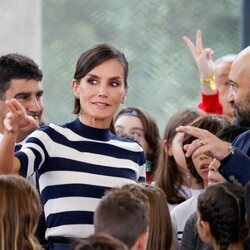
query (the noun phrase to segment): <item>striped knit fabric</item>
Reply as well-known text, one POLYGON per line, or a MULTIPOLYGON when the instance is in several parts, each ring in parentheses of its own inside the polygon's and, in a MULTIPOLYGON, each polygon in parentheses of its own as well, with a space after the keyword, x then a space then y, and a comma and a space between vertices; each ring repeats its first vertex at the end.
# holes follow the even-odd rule
POLYGON ((30 135, 21 149, 14 154, 19 158, 21 165, 20 174, 26 177, 31 176, 36 170, 38 175, 38 182, 46 219, 46 238, 53 239, 53 237, 70 237, 83 238, 89 236, 93 231, 93 213, 105 191, 113 187, 117 187, 129 183, 134 183, 138 181, 145 181, 145 157, 141 147, 137 143, 126 140, 113 135, 108 129, 98 129, 86 126, 77 119, 72 122, 66 124, 62 126, 57 126, 52 124, 42 127, 30 135))

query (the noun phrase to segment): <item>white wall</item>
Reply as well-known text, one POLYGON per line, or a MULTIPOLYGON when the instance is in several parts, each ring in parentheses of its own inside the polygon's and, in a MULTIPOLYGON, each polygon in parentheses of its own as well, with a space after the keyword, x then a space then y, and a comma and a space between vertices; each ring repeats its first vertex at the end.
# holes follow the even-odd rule
POLYGON ((41 66, 42 27, 42 0, 0 0, 0 55, 4 55, 10 53, 20 53, 28 56, 32 58, 41 66))

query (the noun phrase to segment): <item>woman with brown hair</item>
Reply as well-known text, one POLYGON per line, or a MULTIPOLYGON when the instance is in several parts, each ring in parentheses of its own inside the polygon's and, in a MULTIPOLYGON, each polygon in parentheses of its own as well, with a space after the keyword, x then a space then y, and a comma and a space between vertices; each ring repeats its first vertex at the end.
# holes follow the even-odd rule
POLYGON ((5 120, 5 133, 0 149, 0 173, 18 173, 26 177, 37 174, 40 194, 44 209, 46 224, 46 236, 53 250, 70 249, 71 238, 86 238, 94 231, 93 222, 93 214, 101 198, 106 190, 127 183, 135 183, 139 181, 145 181, 145 157, 142 149, 138 144, 119 137, 111 133, 110 128, 113 117, 126 97, 128 86, 127 82, 128 70, 128 63, 123 53, 109 44, 97 44, 82 53, 77 62, 72 87, 75 99, 74 108, 75 119, 61 126, 53 124, 43 126, 31 134, 20 150, 14 154, 14 144, 18 131, 30 123, 34 122, 33 118, 28 115, 19 103, 15 100, 5 101, 10 110, 5 120))

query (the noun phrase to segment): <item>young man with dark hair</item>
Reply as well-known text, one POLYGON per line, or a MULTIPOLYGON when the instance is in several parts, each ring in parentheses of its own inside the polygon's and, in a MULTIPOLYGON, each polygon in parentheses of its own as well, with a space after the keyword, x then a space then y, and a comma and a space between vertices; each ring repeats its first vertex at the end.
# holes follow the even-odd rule
MULTIPOLYGON (((32 116, 37 122, 37 126, 41 125, 41 121, 43 112, 43 102, 42 98, 43 94, 43 89, 41 81, 42 81, 43 75, 37 64, 30 58, 26 56, 18 54, 8 54, 0 57, 0 141, 4 130, 4 126, 3 122, 8 110, 5 104, 5 101, 14 98, 23 106, 26 111, 28 115, 32 116)), ((17 138, 17 142, 20 142, 26 138, 37 127, 32 126, 26 127, 19 133, 17 138)))
POLYGON ((141 187, 135 184, 130 184, 124 186, 120 188, 113 189, 107 192, 105 196, 101 200, 95 212, 94 219, 95 233, 105 233, 110 235, 118 239, 127 245, 129 249, 136 250, 141 250, 146 249, 147 245, 148 234, 149 218, 149 205, 148 200, 146 196, 142 191, 141 187))

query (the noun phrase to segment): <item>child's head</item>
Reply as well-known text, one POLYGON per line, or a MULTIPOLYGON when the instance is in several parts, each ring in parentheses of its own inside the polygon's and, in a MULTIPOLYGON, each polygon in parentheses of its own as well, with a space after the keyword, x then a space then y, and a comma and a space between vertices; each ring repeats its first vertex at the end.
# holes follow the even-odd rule
POLYGON ((167 204, 166 198, 162 190, 156 186, 152 185, 144 184, 142 188, 143 193, 148 197, 150 208, 150 219, 149 232, 147 250, 157 249, 158 250, 168 250, 171 248, 173 236, 171 220, 167 204))
POLYGON ((14 175, 0 175, 0 249, 36 249, 37 246, 39 246, 34 237, 35 232, 42 209, 41 207, 39 195, 35 187, 27 180, 20 176, 14 175))
POLYGON ((213 246, 219 246, 221 250, 226 250, 230 244, 236 244, 242 241, 247 237, 248 231, 245 220, 245 211, 244 194, 244 190, 241 186, 233 184, 227 183, 222 184, 214 185, 208 187, 198 198, 197 211, 198 218, 197 222, 197 226, 198 232, 200 237, 204 242, 213 246))
POLYGON ((159 130, 155 119, 146 111, 138 107, 128 107, 119 111, 114 120, 114 124, 115 130, 118 135, 123 136, 134 137, 142 147, 146 156, 147 161, 151 163, 150 175, 153 175, 158 164, 158 160, 160 148, 160 139, 159 130))
POLYGON ((178 191, 183 183, 182 173, 187 171, 186 166, 186 162, 185 157, 182 146, 183 134, 177 133, 175 129, 179 126, 184 126, 189 124, 204 113, 198 110, 192 109, 184 109, 177 112, 172 116, 167 124, 163 138, 163 144, 161 150, 159 160, 159 164, 155 176, 155 181, 158 186, 163 190, 167 198, 168 202, 173 204, 180 203, 186 199, 180 194, 179 195, 178 191))
POLYGON ((124 243, 130 248, 137 244, 138 240, 142 239, 141 244, 147 244, 148 230, 150 215, 149 204, 147 196, 142 192, 141 186, 134 184, 128 184, 130 185, 125 185, 120 188, 116 188, 109 190, 101 200, 95 212, 94 217, 94 224, 96 233, 105 233, 111 235, 116 238, 120 240, 124 243))
MULTIPOLYGON (((191 175, 196 178, 198 182, 203 182, 204 185, 207 186, 208 180, 208 176, 209 166, 213 160, 213 158, 207 155, 203 154, 202 154, 195 158, 192 156, 191 158, 187 158, 187 166, 189 170, 191 175)), ((220 132, 229 126, 230 126, 230 121, 227 117, 216 115, 205 115, 205 116, 197 118, 191 125, 192 126, 207 130, 208 131, 216 135, 216 134, 220 132)), ((183 145, 191 143, 195 139, 193 136, 185 135, 183 142, 183 145)), ((215 164, 220 164, 218 161, 213 163, 215 164)))
POLYGON ((125 244, 111 236, 106 234, 100 233, 96 233, 85 239, 81 240, 76 240, 74 244, 72 249, 75 250, 128 250, 128 248, 125 244))

